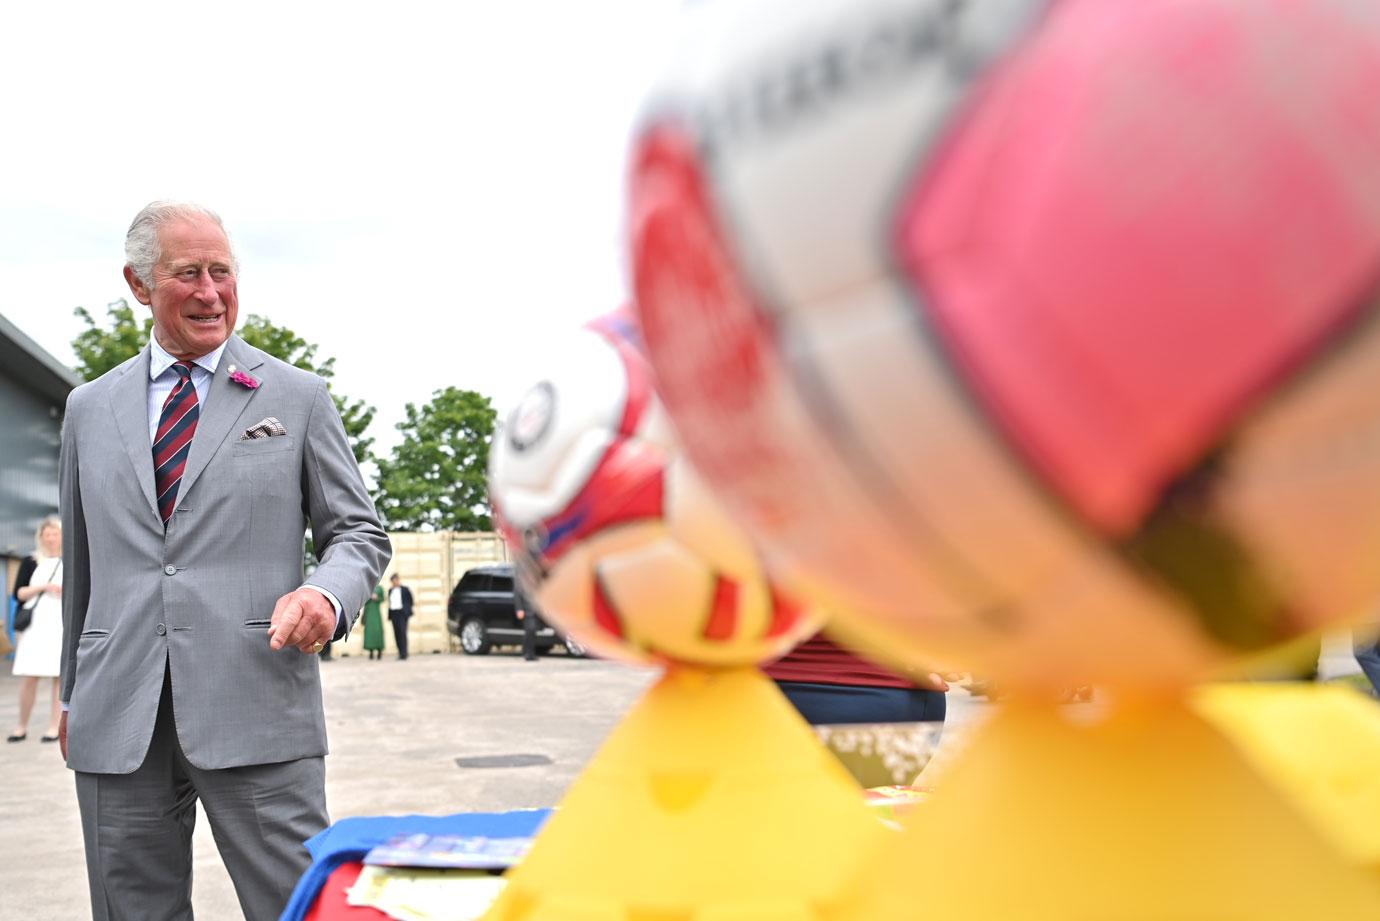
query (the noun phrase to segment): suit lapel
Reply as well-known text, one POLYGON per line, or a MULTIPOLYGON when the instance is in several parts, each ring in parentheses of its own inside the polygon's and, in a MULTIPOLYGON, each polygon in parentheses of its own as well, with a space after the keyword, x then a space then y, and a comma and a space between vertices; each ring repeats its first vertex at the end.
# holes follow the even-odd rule
POLYGON ((199 419, 179 490, 180 496, 187 496, 206 466, 225 441, 233 426, 257 391, 229 380, 230 365, 247 372, 262 366, 262 358, 236 336, 231 336, 208 388, 206 400, 199 419))
POLYGON ((158 515, 154 486, 154 476, 149 428, 148 391, 150 367, 150 352, 147 345, 137 360, 125 366, 109 394, 112 412, 128 457, 136 474, 136 479, 154 515, 158 515))

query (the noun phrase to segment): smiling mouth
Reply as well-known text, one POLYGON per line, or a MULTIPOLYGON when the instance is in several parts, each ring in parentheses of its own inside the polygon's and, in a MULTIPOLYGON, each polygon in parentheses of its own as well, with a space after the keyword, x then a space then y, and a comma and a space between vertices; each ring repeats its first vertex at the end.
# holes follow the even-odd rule
POLYGON ((216 315, 193 315, 187 318, 200 324, 209 324, 218 322, 222 316, 218 314, 216 315))

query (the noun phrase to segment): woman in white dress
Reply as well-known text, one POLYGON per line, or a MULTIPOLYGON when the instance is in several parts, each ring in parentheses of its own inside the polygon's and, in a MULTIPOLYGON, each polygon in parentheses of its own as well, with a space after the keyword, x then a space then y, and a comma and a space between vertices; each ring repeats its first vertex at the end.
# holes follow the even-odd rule
POLYGON ((50 678, 52 686, 49 724, 43 742, 57 742, 61 711, 59 696, 59 677, 63 628, 61 607, 62 581, 61 543, 62 531, 60 518, 50 515, 40 524, 36 536, 36 553, 22 564, 16 579, 14 596, 22 608, 27 606, 32 617, 29 626, 18 635, 12 674, 23 677, 20 684, 18 724, 8 738, 9 743, 23 741, 27 736, 27 728, 35 702, 40 677, 50 678))

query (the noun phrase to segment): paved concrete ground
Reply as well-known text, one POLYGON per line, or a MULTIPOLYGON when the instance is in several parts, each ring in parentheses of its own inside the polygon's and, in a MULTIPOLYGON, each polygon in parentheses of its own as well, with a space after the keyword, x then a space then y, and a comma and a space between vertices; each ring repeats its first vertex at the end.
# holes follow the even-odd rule
MULTIPOLYGON (((655 675, 651 671, 555 654, 529 664, 517 656, 497 654, 480 658, 445 655, 414 656, 407 661, 340 658, 322 665, 332 754, 327 759, 328 800, 333 817, 417 812, 431 814, 553 805, 617 721, 655 675), (552 759, 549 765, 502 769, 459 769, 456 757, 536 753, 552 759)), ((56 745, 39 743, 43 718, 33 720, 26 742, 0 745, 0 917, 6 921, 75 921, 90 917, 81 835, 71 774, 62 764, 56 745)), ((203 814, 195 832, 194 904, 198 918, 213 921, 240 918, 232 887, 220 861, 203 814)), ((16 717, 18 682, 0 662, 0 726, 7 734, 16 717)))
MULTIPOLYGON (((334 818, 415 812, 430 814, 554 805, 611 729, 657 674, 653 671, 555 654, 529 664, 516 655, 498 653, 478 658, 455 655, 414 656, 406 662, 341 657, 322 666, 332 753, 327 760, 328 799, 334 818), (517 768, 461 769, 454 759, 524 754, 548 757, 551 763, 517 768)), ((0 745, 0 921, 77 921, 90 917, 81 838, 71 775, 62 764, 56 746, 38 743, 44 717, 38 714, 26 742, 0 745)), ((208 921, 240 918, 234 894, 203 815, 196 826, 194 903, 198 918, 208 921)), ((949 695, 949 725, 956 730, 978 718, 986 706, 958 690, 949 695)), ((18 682, 0 662, 0 728, 8 732, 15 719, 18 682)), ((1339 642, 1324 655, 1324 672, 1343 673, 1356 669, 1346 644, 1339 642)), ((946 732, 945 740, 961 738, 962 732, 946 732)))
MULTIPOLYGON (((414 656, 407 661, 338 658, 322 666, 332 754, 327 759, 328 800, 333 818, 415 812, 429 814, 553 806, 617 722, 657 674, 653 671, 553 654, 529 664, 516 655, 497 653, 486 657, 451 655, 414 656), (552 763, 518 768, 460 769, 455 758, 522 754, 546 756, 552 763)), ((79 921, 90 917, 81 835, 71 775, 61 762, 56 745, 41 744, 42 718, 37 718, 25 743, 0 744, 0 921, 79 921)), ((240 918, 238 906, 203 814, 199 818, 195 837, 194 906, 202 921, 240 918)), ((18 682, 0 662, 0 727, 8 731, 15 721, 18 682)), ((950 695, 951 723, 967 722, 982 707, 960 691, 950 695)))

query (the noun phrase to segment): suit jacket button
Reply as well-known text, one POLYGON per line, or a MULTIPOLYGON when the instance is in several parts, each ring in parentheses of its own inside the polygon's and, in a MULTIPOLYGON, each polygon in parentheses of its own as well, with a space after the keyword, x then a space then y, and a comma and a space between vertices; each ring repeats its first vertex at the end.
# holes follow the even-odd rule
POLYGON ((157 625, 157 634, 161 636, 166 635, 166 629, 165 625, 161 623, 157 625))
POLYGON ((169 564, 164 567, 165 574, 171 576, 177 572, 175 565, 169 564))

